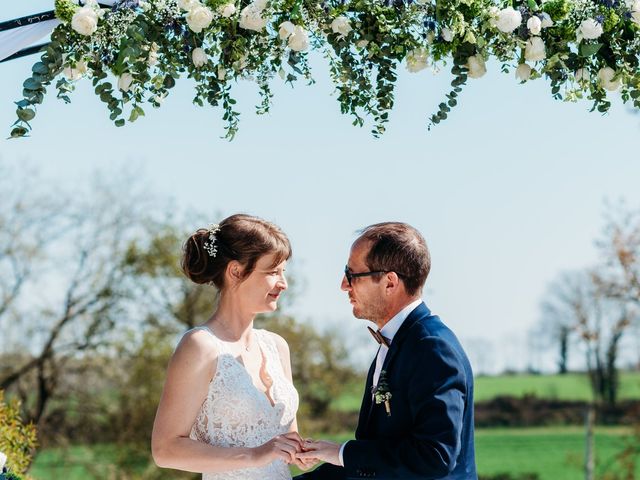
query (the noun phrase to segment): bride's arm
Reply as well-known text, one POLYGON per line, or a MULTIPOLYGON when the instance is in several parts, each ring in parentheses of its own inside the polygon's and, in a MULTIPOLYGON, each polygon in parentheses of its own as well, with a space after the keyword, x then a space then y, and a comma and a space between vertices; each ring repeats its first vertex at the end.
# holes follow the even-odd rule
POLYGON ((295 441, 284 436, 276 437, 258 448, 224 447, 217 447, 188 438, 192 425, 207 394, 209 384, 215 373, 218 353, 215 344, 205 331, 195 331, 185 336, 176 350, 169 364, 166 381, 154 423, 152 437, 152 454, 157 466, 195 472, 219 472, 264 465, 278 458, 290 461, 290 451, 295 452, 295 441))

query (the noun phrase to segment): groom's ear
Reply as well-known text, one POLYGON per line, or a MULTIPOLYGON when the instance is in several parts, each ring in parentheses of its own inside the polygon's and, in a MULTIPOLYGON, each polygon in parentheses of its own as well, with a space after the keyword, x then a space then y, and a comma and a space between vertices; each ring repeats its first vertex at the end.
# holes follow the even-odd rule
POLYGON ((399 276, 395 272, 391 271, 386 273, 382 281, 386 282, 385 283, 385 293, 388 295, 393 295, 397 293, 401 287, 400 280, 399 276))

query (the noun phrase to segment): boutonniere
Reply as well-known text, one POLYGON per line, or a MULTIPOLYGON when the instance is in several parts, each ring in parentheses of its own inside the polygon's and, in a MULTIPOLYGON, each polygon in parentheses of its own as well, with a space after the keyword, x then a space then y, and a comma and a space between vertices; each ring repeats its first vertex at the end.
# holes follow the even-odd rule
POLYGON ((385 408, 387 416, 391 416, 390 401, 392 397, 391 391, 390 393, 386 377, 386 370, 381 370, 379 380, 377 386, 375 387, 374 394, 375 403, 379 405, 380 404, 384 403, 385 408))

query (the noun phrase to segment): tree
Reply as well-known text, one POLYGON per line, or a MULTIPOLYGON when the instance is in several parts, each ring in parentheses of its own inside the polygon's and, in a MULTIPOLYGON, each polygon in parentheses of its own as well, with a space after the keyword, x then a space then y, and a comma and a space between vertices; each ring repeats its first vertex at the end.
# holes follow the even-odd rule
POLYGON ((548 339, 557 349, 557 358, 558 372, 565 375, 568 371, 569 351, 571 343, 571 335, 576 331, 576 312, 575 307, 576 283, 580 274, 575 272, 571 273, 566 272, 552 282, 548 288, 541 306, 541 318, 532 335, 548 339))
MULTIPOLYGON (((36 242, 34 255, 20 257, 25 266, 14 270, 11 284, 20 284, 19 296, 14 294, 12 309, 5 309, 1 317, 5 330, 18 333, 12 347, 16 361, 0 369, 0 388, 12 390, 21 396, 29 419, 40 425, 45 417, 49 403, 58 393, 68 371, 81 364, 77 359, 90 357, 94 352, 107 350, 118 333, 116 327, 127 318, 127 300, 131 297, 124 286, 125 271, 121 267, 126 246, 139 231, 136 227, 144 216, 146 201, 136 193, 136 185, 128 179, 117 178, 108 182, 94 182, 89 191, 62 198, 66 208, 56 215, 46 218, 47 230, 55 233, 36 242), (20 273, 29 271, 30 277, 20 273)), ((21 201, 10 204, 8 217, 40 218, 39 204, 21 201)), ((30 191, 18 187, 17 191, 30 191)))
POLYGON ((589 270, 563 273, 553 284, 543 308, 554 313, 549 318, 563 318, 559 331, 566 329, 576 332, 585 349, 585 358, 595 399, 605 401, 611 405, 615 404, 619 385, 617 364, 619 344, 625 330, 629 326, 631 315, 627 303, 618 299, 606 297, 595 281, 594 271, 589 270))

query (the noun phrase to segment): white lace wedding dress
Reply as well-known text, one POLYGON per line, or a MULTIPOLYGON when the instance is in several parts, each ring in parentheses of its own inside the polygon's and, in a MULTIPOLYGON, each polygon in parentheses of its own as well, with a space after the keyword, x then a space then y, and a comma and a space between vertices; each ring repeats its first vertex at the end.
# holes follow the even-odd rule
MULTIPOLYGON (((216 446, 231 447, 256 447, 263 444, 275 436, 288 432, 295 417, 299 401, 297 391, 284 373, 277 347, 272 336, 267 331, 254 329, 253 332, 263 355, 263 366, 273 382, 268 391, 273 404, 266 395, 255 387, 250 376, 244 367, 228 350, 225 343, 216 337, 208 327, 197 327, 210 333, 218 344, 219 352, 215 376, 210 382, 208 392, 194 423, 189 438, 216 446)), ((264 467, 240 469, 221 473, 203 473, 203 480, 269 480, 292 479, 287 464, 281 460, 277 460, 264 467)))

